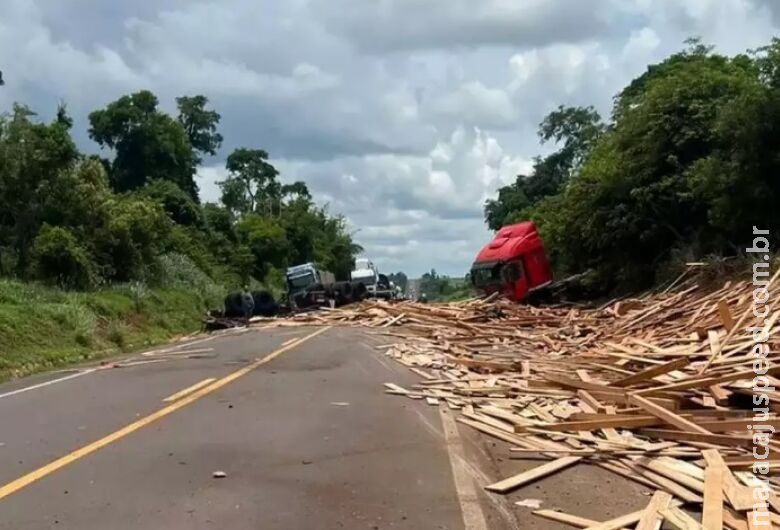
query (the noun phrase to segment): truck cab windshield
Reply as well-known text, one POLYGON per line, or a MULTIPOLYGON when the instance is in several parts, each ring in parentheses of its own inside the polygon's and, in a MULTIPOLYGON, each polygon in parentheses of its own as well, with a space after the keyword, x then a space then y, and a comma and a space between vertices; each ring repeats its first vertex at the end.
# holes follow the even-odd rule
POLYGON ((288 277, 288 283, 291 290, 299 290, 303 289, 316 282, 312 273, 302 275, 293 277, 288 277))
POLYGON ((471 277, 473 285, 479 289, 491 284, 497 284, 501 282, 501 278, 500 274, 501 268, 501 262, 488 265, 476 266, 471 270, 471 277))

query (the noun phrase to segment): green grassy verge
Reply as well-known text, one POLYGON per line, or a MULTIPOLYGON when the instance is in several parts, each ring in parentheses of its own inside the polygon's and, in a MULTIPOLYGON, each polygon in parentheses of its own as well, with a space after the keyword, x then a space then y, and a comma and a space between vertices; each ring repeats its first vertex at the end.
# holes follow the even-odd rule
POLYGON ((206 308, 220 302, 196 289, 149 289, 140 284, 117 286, 103 290, 88 292, 69 292, 12 280, 0 280, 0 381, 62 366, 141 348, 166 341, 175 336, 198 330, 206 308))

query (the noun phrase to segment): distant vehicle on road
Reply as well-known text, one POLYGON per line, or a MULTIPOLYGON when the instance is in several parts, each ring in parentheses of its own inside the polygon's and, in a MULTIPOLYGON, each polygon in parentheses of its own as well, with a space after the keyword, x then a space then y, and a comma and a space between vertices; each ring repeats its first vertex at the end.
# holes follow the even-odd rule
POLYGON ((393 284, 386 275, 380 273, 372 260, 365 258, 360 258, 355 261, 355 267, 351 274, 352 284, 359 283, 364 284, 367 290, 367 296, 388 299, 394 299, 397 292, 393 284))
POLYGON ((288 299, 291 309, 304 308, 319 305, 327 305, 332 300, 335 305, 342 305, 361 300, 367 296, 368 292, 367 284, 361 280, 343 281, 336 281, 334 274, 318 268, 312 262, 290 267, 286 270, 286 279, 288 299))

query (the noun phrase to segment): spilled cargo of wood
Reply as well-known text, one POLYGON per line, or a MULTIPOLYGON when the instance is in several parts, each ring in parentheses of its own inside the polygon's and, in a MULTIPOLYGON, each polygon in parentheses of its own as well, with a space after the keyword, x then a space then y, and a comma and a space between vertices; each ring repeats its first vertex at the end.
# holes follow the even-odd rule
POLYGON ((512 456, 545 458, 549 461, 522 473, 485 486, 488 491, 504 494, 571 466, 596 465, 655 490, 646 508, 611 521, 594 521, 552 510, 537 510, 534 514, 578 528, 659 528, 663 521, 676 528, 739 529, 756 528, 752 510, 762 511, 775 526, 780 526, 780 498, 775 492, 777 470, 780 466, 780 443, 770 434, 780 428, 780 394, 773 387, 779 387, 780 358, 776 307, 780 298, 768 301, 768 315, 758 318, 753 315, 753 284, 735 281, 713 291, 688 284, 676 291, 608 304, 595 310, 565 307, 535 308, 493 299, 477 299, 444 305, 374 301, 347 308, 310 313, 285 321, 284 325, 326 324, 363 326, 393 337, 396 342, 379 349, 420 376, 419 383, 407 388, 389 382, 384 391, 459 411, 458 421, 489 436, 508 442, 512 456), (749 326, 762 327, 768 336, 763 360, 755 356, 756 343, 749 326), (766 466, 769 492, 755 480, 754 462, 766 466), (753 388, 757 370, 764 374, 764 389, 753 388), (765 409, 759 422, 754 422, 754 407, 765 409), (753 439, 756 432, 769 434, 753 439))

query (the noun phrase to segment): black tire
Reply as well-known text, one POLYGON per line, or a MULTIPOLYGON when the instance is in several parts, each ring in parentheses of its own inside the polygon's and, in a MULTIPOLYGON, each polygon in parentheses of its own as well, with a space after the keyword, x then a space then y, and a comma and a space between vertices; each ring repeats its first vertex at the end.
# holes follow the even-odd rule
POLYGON ((232 293, 227 295, 225 299, 225 317, 230 318, 237 318, 243 316, 243 312, 240 293, 232 293))
POLYGON ((274 302, 273 296, 270 292, 266 291, 257 291, 252 293, 253 298, 255 307, 268 305, 274 302))
POLYGON ((277 305, 272 294, 267 291, 258 291, 252 293, 254 304, 253 316, 272 316, 276 314, 277 310, 277 305))
POLYGON ((335 285, 336 289, 337 297, 336 297, 338 305, 345 305, 351 303, 353 299, 353 292, 351 283, 347 282, 340 282, 335 285))
POLYGON ((312 305, 310 297, 305 294, 301 293, 294 297, 295 305, 297 308, 302 309, 306 308, 312 305))
POLYGON ((356 284, 353 288, 353 299, 356 301, 361 301, 365 299, 367 295, 368 291, 365 285, 361 282, 356 284))
POLYGON ((279 305, 272 301, 264 305, 259 306, 255 306, 254 314, 260 316, 269 317, 276 316, 279 312, 279 305))

